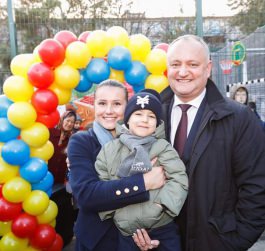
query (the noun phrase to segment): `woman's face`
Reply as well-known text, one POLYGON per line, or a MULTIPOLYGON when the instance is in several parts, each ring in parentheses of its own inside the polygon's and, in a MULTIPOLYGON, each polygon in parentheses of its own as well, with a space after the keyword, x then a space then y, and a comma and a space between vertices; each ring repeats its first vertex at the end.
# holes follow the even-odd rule
POLYGON ((63 121, 62 125, 62 129, 67 132, 72 131, 73 128, 75 123, 75 117, 73 116, 68 116, 70 117, 66 117, 63 121))
POLYGON ((98 88, 96 92, 95 99, 95 106, 94 104, 95 112, 95 120, 102 126, 106 129, 110 131, 114 136, 115 132, 116 122, 123 119, 125 107, 127 102, 124 90, 122 88, 110 86, 103 86, 99 88, 98 88))

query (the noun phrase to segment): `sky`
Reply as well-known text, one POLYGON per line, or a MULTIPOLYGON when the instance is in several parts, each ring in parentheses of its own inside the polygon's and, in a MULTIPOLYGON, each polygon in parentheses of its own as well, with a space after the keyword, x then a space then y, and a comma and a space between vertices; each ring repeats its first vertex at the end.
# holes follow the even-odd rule
MULTIPOLYGON (((186 16, 195 16, 195 0, 134 0, 131 12, 145 12, 146 17, 163 17, 186 16), (183 14, 181 14, 180 10, 181 6, 183 10, 183 14)), ((227 0, 202 0, 202 8, 203 16, 227 16, 235 14, 235 12, 231 11, 227 4, 227 0)))

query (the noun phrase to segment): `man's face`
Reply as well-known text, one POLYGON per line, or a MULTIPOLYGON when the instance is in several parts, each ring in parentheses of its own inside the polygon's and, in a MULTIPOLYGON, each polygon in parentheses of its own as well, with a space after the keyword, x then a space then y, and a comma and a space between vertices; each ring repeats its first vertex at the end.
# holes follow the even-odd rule
POLYGON ((169 49, 167 55, 167 70, 168 78, 170 86, 173 91, 183 102, 187 102, 197 97, 204 90, 207 80, 210 75, 212 65, 210 60, 208 59, 207 54, 205 49, 199 41, 193 40, 179 40, 174 43, 169 49))

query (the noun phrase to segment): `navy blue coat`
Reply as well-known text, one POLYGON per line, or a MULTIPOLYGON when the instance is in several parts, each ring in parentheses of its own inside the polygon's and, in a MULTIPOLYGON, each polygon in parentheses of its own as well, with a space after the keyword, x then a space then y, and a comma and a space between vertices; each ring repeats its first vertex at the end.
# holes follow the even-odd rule
MULTIPOLYGON (((206 100, 205 107, 202 117, 191 146, 189 146, 190 152, 185 152, 187 148, 185 145, 184 155, 188 156, 185 162, 189 179, 189 190, 187 199, 178 219, 187 251, 241 251, 246 250, 259 238, 265 227, 265 136, 259 123, 249 108, 222 96, 213 82, 209 79, 206 86, 206 100)), ((169 87, 161 94, 164 112, 168 138, 170 134, 170 117, 173 100, 173 93, 169 87)))
POLYGON ((81 131, 71 136, 68 145, 68 156, 70 163, 70 182, 73 192, 73 194, 77 201, 79 207, 79 211, 77 221, 75 225, 75 234, 79 242, 89 250, 97 251, 96 245, 103 242, 107 242, 105 246, 108 246, 108 251, 116 251, 117 240, 115 238, 115 234, 118 233, 116 228, 112 220, 101 221, 97 212, 111 210, 123 207, 131 204, 143 202, 149 200, 149 192, 145 190, 143 174, 139 174, 118 180, 108 181, 100 181, 94 167, 97 156, 101 148, 101 146, 92 128, 87 131, 81 131), (129 193, 124 193, 125 188, 129 188, 129 193), (113 236, 114 240, 110 240, 109 236, 113 236), (136 185, 139 190, 134 189, 136 185))

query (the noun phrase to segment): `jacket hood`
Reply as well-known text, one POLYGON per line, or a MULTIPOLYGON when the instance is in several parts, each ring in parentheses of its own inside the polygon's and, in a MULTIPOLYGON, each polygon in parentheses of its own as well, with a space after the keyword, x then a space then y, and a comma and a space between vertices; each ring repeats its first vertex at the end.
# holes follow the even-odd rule
POLYGON ((234 100, 235 100, 235 96, 237 92, 237 91, 242 90, 240 91, 245 91, 246 93, 247 98, 246 96, 246 102, 243 104, 247 105, 248 103, 248 99, 249 95, 248 90, 244 85, 236 85, 232 87, 230 91, 230 97, 234 100))

